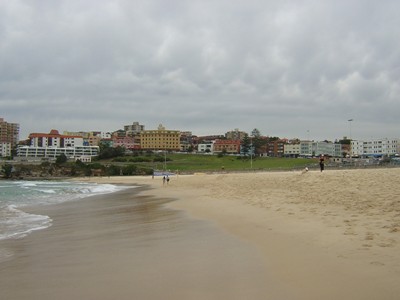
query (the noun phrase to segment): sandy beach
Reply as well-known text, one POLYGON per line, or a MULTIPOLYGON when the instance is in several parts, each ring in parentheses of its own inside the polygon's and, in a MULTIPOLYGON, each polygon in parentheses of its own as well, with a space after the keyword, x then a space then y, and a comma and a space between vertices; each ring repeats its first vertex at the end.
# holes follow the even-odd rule
POLYGON ((139 185, 148 187, 114 195, 106 195, 100 199, 64 204, 40 209, 55 221, 52 227, 35 233, 21 240, 13 240, 0 243, 0 247, 16 254, 8 261, 0 263, 1 290, 11 299, 133 299, 350 299, 397 299, 400 294, 400 200, 399 192, 400 168, 393 169, 335 170, 300 172, 272 172, 225 174, 203 174, 172 176, 169 184, 163 184, 161 177, 142 177, 82 178, 90 181, 139 185))

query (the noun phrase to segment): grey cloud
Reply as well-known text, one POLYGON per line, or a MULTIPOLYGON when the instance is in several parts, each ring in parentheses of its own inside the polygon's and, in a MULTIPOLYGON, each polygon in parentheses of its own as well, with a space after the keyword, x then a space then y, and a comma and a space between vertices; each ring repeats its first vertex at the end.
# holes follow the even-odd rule
POLYGON ((388 136, 399 137, 396 112, 400 110, 399 95, 399 21, 396 14, 400 6, 396 1, 369 2, 361 1, 191 1, 23 1, 6 1, 0 4, 0 116, 21 123, 23 135, 33 131, 47 131, 54 127, 60 130, 114 130, 136 120, 151 128, 163 123, 176 129, 191 130, 196 134, 219 133, 235 128, 249 131, 256 127, 264 134, 305 138, 307 131, 314 133, 314 138, 329 139, 339 138, 348 133, 347 119, 354 118, 354 137, 388 136))

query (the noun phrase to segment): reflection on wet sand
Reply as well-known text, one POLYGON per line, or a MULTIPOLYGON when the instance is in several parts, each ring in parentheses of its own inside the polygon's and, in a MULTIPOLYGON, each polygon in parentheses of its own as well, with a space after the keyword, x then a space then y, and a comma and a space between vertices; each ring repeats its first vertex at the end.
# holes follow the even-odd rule
POLYGON ((189 218, 182 212, 166 208, 164 204, 171 200, 136 195, 132 189, 106 196, 44 208, 35 209, 51 216, 54 224, 48 229, 35 233, 24 239, 3 242, 2 246, 14 253, 13 259, 0 264, 0 288, 5 299, 194 299, 267 299, 266 282, 267 276, 258 254, 255 249, 218 229, 213 224, 189 218))

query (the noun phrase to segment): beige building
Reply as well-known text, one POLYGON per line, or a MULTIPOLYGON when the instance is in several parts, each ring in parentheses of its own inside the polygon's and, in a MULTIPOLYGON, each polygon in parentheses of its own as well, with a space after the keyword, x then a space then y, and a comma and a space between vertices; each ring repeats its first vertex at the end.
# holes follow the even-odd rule
POLYGON ((245 132, 241 131, 238 130, 240 129, 235 129, 231 131, 230 131, 225 134, 226 139, 229 140, 243 140, 246 135, 249 135, 245 132))
POLYGON ((3 118, 0 118, 0 157, 8 157, 12 155, 12 150, 17 144, 19 140, 19 124, 15 123, 10 123, 6 122, 3 118))
POLYGON ((19 140, 19 124, 15 123, 10 123, 6 122, 3 118, 0 118, 0 143, 9 143, 13 146, 16 146, 19 140))
POLYGON ((284 156, 296 157, 300 155, 301 150, 300 143, 296 143, 294 144, 284 144, 284 156))
POLYGON ((174 130, 166 130, 165 127, 160 124, 157 130, 145 130, 140 133, 141 149, 146 150, 159 150, 180 151, 180 131, 174 130))

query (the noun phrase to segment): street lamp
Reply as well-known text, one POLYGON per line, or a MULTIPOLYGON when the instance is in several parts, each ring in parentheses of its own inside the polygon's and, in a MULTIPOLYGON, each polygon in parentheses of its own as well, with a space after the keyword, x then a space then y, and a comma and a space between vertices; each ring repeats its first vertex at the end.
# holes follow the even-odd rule
POLYGON ((253 154, 253 136, 250 136, 251 141, 250 148, 250 156, 251 160, 250 158, 251 164, 251 170, 253 167, 253 162, 252 158, 253 154))
POLYGON ((350 119, 348 120, 349 124, 350 134, 349 138, 351 141, 352 137, 351 122, 353 122, 353 119, 350 119))
POLYGON ((353 119, 348 119, 349 125, 350 134, 349 138, 350 142, 349 146, 350 158, 352 157, 352 150, 353 152, 351 144, 352 142, 351 143, 352 139, 352 135, 351 124, 353 121, 353 119))
POLYGON ((166 159, 167 149, 167 145, 165 141, 164 149, 165 147, 164 152, 164 172, 166 172, 166 159))

